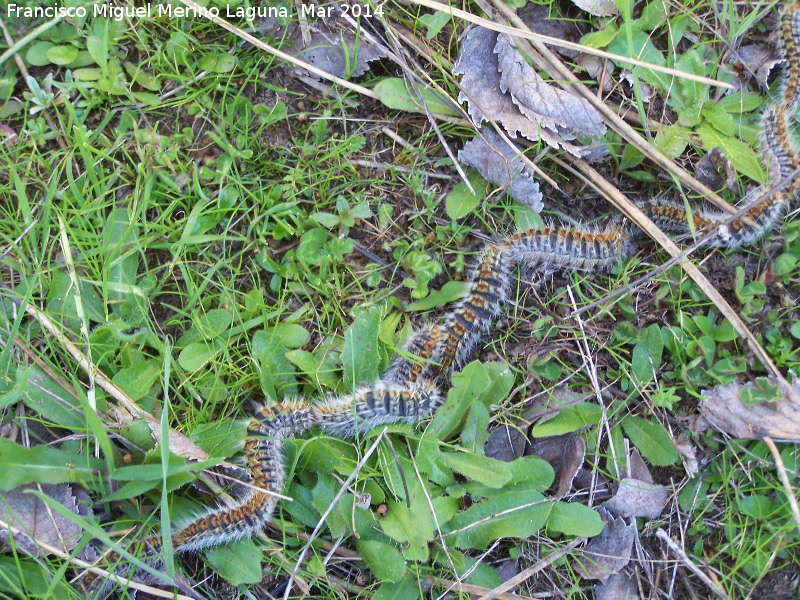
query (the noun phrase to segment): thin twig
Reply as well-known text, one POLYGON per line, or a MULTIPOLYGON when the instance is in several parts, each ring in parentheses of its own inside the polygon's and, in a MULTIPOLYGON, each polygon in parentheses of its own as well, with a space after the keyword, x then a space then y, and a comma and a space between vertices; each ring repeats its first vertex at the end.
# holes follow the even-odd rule
POLYGON ((692 560, 674 540, 661 528, 656 530, 656 536, 663 540, 667 545, 681 560, 687 568, 688 568, 696 575, 717 595, 721 598, 728 600, 729 597, 726 592, 722 589, 705 574, 692 560))
POLYGON ((775 462, 779 477, 782 483, 787 496, 792 514, 799 531, 800 531, 800 510, 795 493, 792 488, 783 462, 780 454, 774 442, 769 436, 761 438, 769 448, 775 462))
POLYGON ((493 600, 501 597, 501 595, 510 590, 544 569, 557 560, 569 553, 579 545, 587 540, 583 537, 576 537, 566 546, 554 552, 505 582, 487 594, 480 597, 479 600, 493 600))
POLYGON ((348 478, 342 485, 339 490, 330 503, 327 509, 321 516, 315 528, 312 532, 299 555, 294 568, 287 582, 283 598, 288 600, 295 579, 303 562, 305 556, 314 540, 323 526, 327 517, 361 471, 368 460, 375 451, 381 441, 386 437, 387 427, 384 428, 362 458, 348 478))

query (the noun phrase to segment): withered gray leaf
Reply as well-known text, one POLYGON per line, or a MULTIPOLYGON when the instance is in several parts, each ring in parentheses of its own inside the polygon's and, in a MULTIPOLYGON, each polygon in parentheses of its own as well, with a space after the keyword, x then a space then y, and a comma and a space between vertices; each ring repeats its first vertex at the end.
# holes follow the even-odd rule
POLYGON ((557 475, 558 487, 553 498, 558 499, 562 498, 570 491, 574 479, 584 462, 585 458, 586 446, 582 437, 574 436, 570 436, 563 448, 561 465, 557 475))
POLYGON ((518 155, 521 150, 516 145, 510 146, 493 129, 487 128, 482 134, 466 143, 463 149, 459 151, 458 156, 459 161, 476 168, 483 178, 497 186, 508 187, 508 193, 518 202, 530 208, 535 212, 539 213, 543 209, 542 198, 538 184, 534 179, 528 167, 518 155))
POLYGON ((736 173, 722 148, 716 147, 708 151, 695 165, 695 178, 702 183, 711 189, 716 191, 726 188, 733 194, 737 193, 736 173))
MULTIPOLYGON (((759 439, 766 436, 800 442, 800 403, 796 400, 800 392, 800 384, 796 379, 792 384, 792 390, 785 393, 784 397, 773 402, 754 404, 744 404, 740 399, 740 392, 746 387, 753 387, 752 382, 745 385, 735 382, 701 392, 705 398, 701 403, 700 407, 703 419, 713 427, 734 438, 747 439, 759 439)), ((696 424, 701 430, 701 423, 696 424)))
MULTIPOLYGON (((525 7, 521 8, 518 12, 521 19, 528 27, 534 33, 570 42, 576 42, 582 37, 582 32, 578 26, 576 21, 568 19, 549 19, 550 10, 548 6, 532 3, 528 3, 525 7)), ((547 44, 550 50, 569 58, 574 59, 581 53, 573 49, 547 44)))
POLYGON ((771 46, 763 44, 752 44, 750 45, 742 46, 738 51, 730 60, 734 63, 741 61, 744 68, 744 73, 748 75, 755 75, 757 82, 761 88, 767 89, 768 85, 768 78, 773 67, 782 61, 773 50, 771 46))
MULTIPOLYGON (((39 547, 33 540, 59 548, 69 553, 78 543, 82 530, 78 524, 62 516, 54 510, 48 508, 45 502, 33 494, 23 492, 38 489, 34 483, 15 488, 1 494, 0 518, 14 529, 13 536, 15 547, 35 557, 40 554, 39 547)), ((43 492, 75 514, 85 515, 87 511, 78 501, 81 495, 76 493, 70 484, 42 485, 43 492)), ((9 542, 12 534, 8 528, 0 529, 0 542, 9 542)))
POLYGON ((664 486, 645 482, 630 478, 622 478, 616 494, 602 505, 615 515, 623 517, 643 517, 654 519, 659 517, 669 497, 669 490, 664 486))
POLYGON ((638 449, 635 448, 631 451, 628 463, 628 472, 625 476, 650 484, 654 484, 653 478, 647 465, 643 459, 638 449))
POLYGON ((523 114, 564 139, 571 139, 578 135, 599 137, 605 133, 606 128, 599 113, 586 100, 545 82, 533 68, 529 65, 518 51, 512 38, 506 34, 499 34, 494 50, 498 58, 498 65, 501 73, 500 87, 503 92, 510 92, 513 101, 523 114))
MULTIPOLYGON (((358 77, 369 70, 369 62, 386 57, 383 47, 371 45, 363 36, 358 36, 348 22, 342 19, 333 20, 330 25, 325 19, 318 19, 311 24, 309 29, 310 41, 308 45, 304 44, 302 37, 302 29, 298 26, 294 28, 289 38, 293 44, 288 53, 309 63, 316 67, 340 78, 347 76, 358 77)), ((308 73, 301 68, 297 71, 315 77, 314 73, 308 73)))
POLYGON ((637 588, 631 579, 630 574, 624 571, 610 576, 605 582, 597 584, 593 587, 593 592, 594 600, 639 600, 637 588))
POLYGON ((523 456, 527 440, 524 431, 519 428, 508 425, 499 425, 491 430, 484 446, 485 456, 505 462, 510 462, 522 456, 523 456))
POLYGON ((578 7, 594 16, 604 17, 607 16, 614 16, 620 13, 614 0, 571 0, 578 7))
POLYGON ((480 127, 483 121, 492 119, 501 122, 511 137, 516 138, 518 133, 532 141, 539 140, 539 126, 522 115, 509 96, 500 90, 500 76, 497 58, 493 51, 498 34, 491 30, 473 25, 467 29, 461 40, 461 52, 453 68, 453 74, 463 74, 461 85, 465 89, 459 93, 458 99, 459 103, 467 102, 468 113, 476 126, 480 127))
MULTIPOLYGON (((588 579, 608 580, 610 576, 620 571, 629 563, 636 534, 636 528, 634 523, 628 524, 624 518, 619 517, 607 521, 601 534, 593 538, 586 547, 581 558, 577 559, 576 572, 581 576, 588 579)), ((605 518, 608 514, 601 510, 601 515, 605 518)))

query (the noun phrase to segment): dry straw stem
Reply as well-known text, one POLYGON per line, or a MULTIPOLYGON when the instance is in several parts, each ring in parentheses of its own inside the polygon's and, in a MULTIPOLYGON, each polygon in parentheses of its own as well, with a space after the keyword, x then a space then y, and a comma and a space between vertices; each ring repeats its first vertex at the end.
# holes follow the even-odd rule
POLYGON ((690 260, 683 260, 686 256, 677 245, 659 228, 652 222, 642 210, 633 204, 614 186, 605 179, 585 161, 581 159, 573 159, 573 163, 581 174, 604 195, 604 197, 662 247, 674 258, 678 260, 681 266, 715 305, 734 328, 746 341, 751 350, 778 382, 782 390, 792 390, 771 359, 738 315, 698 268, 690 260))
POLYGON ((569 553, 579 545, 587 540, 585 537, 576 537, 566 546, 554 552, 505 582, 488 593, 480 597, 479 600, 492 600, 500 598, 507 592, 544 569, 557 560, 569 553))
POLYGON ((24 534, 28 537, 33 540, 35 544, 49 555, 54 555, 67 561, 74 566, 86 569, 101 577, 112 578, 123 587, 143 591, 155 596, 166 598, 181 600, 196 600, 191 597, 155 588, 124 578, 119 577, 112 573, 104 569, 94 566, 90 563, 83 561, 60 549, 40 541, 33 537, 28 533, 24 532, 0 519, 0 529, 9 530, 17 535, 24 534))
POLYGON ((800 531, 800 508, 798 505, 797 499, 791 485, 779 451, 774 442, 768 435, 761 439, 768 447, 775 461, 777 470, 781 481, 787 496, 794 519, 799 531, 800 531))
MULTIPOLYGON (((93 374, 96 383, 120 404, 115 408, 129 420, 133 420, 133 415, 147 423, 155 440, 161 443, 161 425, 158 419, 143 410, 134 402, 101 371, 95 367, 87 357, 81 351, 52 321, 49 317, 29 303, 25 308, 26 313, 33 318, 63 346, 67 351, 78 363, 80 367, 87 375, 93 374)), ((193 460, 201 461, 209 459, 209 455, 192 442, 189 438, 177 431, 170 429, 168 442, 170 449, 177 454, 193 460)), ((221 462, 225 467, 236 468, 233 464, 226 462, 221 462)))
POLYGON ((448 590, 452 590, 458 588, 460 592, 468 594, 472 596, 484 597, 488 594, 495 594, 490 597, 500 600, 534 600, 529 596, 527 596, 503 592, 497 593, 493 590, 483 587, 462 582, 445 579, 437 577, 432 577, 436 586, 448 590))

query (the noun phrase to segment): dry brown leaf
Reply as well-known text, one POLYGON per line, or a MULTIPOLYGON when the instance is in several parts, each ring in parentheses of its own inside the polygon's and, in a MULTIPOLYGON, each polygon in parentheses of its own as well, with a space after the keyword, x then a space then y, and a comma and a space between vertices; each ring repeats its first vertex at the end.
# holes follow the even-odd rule
POLYGON ((502 91, 510 93, 513 101, 523 114, 564 139, 573 139, 576 135, 600 137, 607 131, 600 115, 586 100, 545 82, 533 68, 529 65, 518 51, 512 38, 506 34, 499 34, 494 50, 498 57, 498 65, 501 73, 500 86, 502 91))
POLYGON ((631 478, 622 478, 617 491, 614 496, 605 502, 603 506, 615 515, 622 517, 642 517, 654 519, 660 516, 669 497, 669 490, 664 486, 646 482, 631 478))
POLYGON ((484 447, 484 453, 488 457, 505 462, 510 462, 524 455, 527 439, 523 430, 509 425, 501 425, 491 430, 484 447))
MULTIPOLYGON (((519 16, 532 32, 568 42, 577 42, 583 34, 576 21, 567 19, 553 19, 549 18, 550 11, 548 6, 530 3, 520 10, 519 16)), ((550 50, 573 60, 582 53, 574 49, 558 46, 546 45, 550 50)))
POLYGON ((735 66, 737 63, 741 66, 735 70, 741 69, 741 75, 755 75, 757 81, 760 87, 764 89, 768 89, 768 78, 773 67, 782 61, 776 54, 771 46, 763 44, 750 44, 752 45, 743 46, 738 50, 737 54, 732 57, 731 61, 735 66))
POLYGON ((629 572, 622 572, 610 576, 607 581, 597 584, 593 587, 593 592, 594 600, 638 600, 639 598, 636 586, 632 580, 629 572))
POLYGON ((630 457, 623 476, 638 480, 650 484, 654 484, 654 480, 647 465, 641 455, 638 449, 634 448, 630 453, 630 457))
MULTIPOLYGON (((593 538, 586 547, 581 558, 576 561, 576 571, 581 577, 606 581, 614 574, 620 571, 629 563, 636 534, 636 528, 634 523, 628 524, 624 518, 619 517, 607 520, 600 535, 593 538)), ((601 515, 605 519, 611 515, 601 509, 601 515)))
POLYGON ((563 448, 561 464, 557 474, 558 487, 553 498, 558 499, 562 498, 568 493, 572 486, 574 480, 585 460, 586 446, 584 440, 578 436, 571 436, 567 441, 563 448))
MULTIPOLYGON (((81 527, 73 521, 62 516, 34 494, 24 492, 39 489, 35 484, 18 487, 2 493, 2 508, 0 508, 0 518, 15 530, 4 529, 0 530, 0 542, 9 542, 12 534, 16 548, 36 557, 40 554, 39 547, 34 540, 58 548, 67 553, 75 548, 80 538, 82 531, 81 527)), ((86 496, 86 492, 69 484, 41 485, 42 492, 75 514, 85 516, 88 512, 87 505, 78 501, 86 496)))
POLYGON ((709 188, 716 191, 726 188, 734 195, 738 192, 737 187, 736 174, 730 162, 727 158, 723 149, 719 147, 713 148, 698 161, 695 166, 695 178, 709 188))
POLYGON ((760 439, 766 436, 793 441, 800 441, 800 403, 796 398, 800 393, 800 383, 795 379, 792 383, 793 398, 791 393, 786 393, 784 397, 773 402, 754 404, 744 404, 740 399, 740 392, 747 387, 754 387, 753 383, 743 385, 737 382, 719 386, 702 392, 705 398, 700 405, 702 417, 695 425, 695 431, 703 431, 705 423, 734 438, 745 439, 760 439))
POLYGON ((497 186, 508 187, 508 193, 518 202, 528 207, 533 211, 537 213, 543 209, 542 195, 530 169, 518 155, 521 151, 516 145, 511 146, 493 130, 487 128, 480 136, 470 140, 458 154, 458 160, 477 169, 483 178, 497 186))
POLYGON ((614 0, 571 0, 578 7, 594 16, 602 17, 611 16, 615 16, 619 14, 619 10, 614 0))
POLYGON ((593 160, 597 152, 597 146, 585 148, 560 139, 554 132, 542 127, 538 123, 527 118, 514 103, 512 97, 501 90, 498 58, 494 51, 499 36, 496 32, 477 26, 470 26, 461 38, 461 52, 453 68, 453 73, 463 75, 461 83, 463 88, 458 97, 460 103, 466 102, 468 113, 477 128, 485 121, 499 122, 513 139, 519 134, 532 142, 540 139, 555 148, 563 148, 573 155, 593 160))
MULTIPOLYGON (((302 30, 300 26, 295 27, 289 39, 293 42, 293 47, 286 52, 305 61, 318 68, 338 77, 357 77, 370 70, 369 62, 383 58, 387 55, 383 48, 369 43, 361 36, 357 35, 350 24, 344 19, 318 19, 310 24, 308 31, 310 42, 306 45, 303 40, 302 30)), ((297 68, 297 72, 315 77, 304 70, 297 68)))

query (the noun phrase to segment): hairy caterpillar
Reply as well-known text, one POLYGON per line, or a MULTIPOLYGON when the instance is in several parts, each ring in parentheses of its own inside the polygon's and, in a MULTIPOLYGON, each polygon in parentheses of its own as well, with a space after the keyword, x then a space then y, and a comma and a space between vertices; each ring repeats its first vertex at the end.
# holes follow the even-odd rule
MULTIPOLYGON (((443 401, 441 389, 447 385, 450 374, 464 364, 502 310, 507 299, 515 265, 553 269, 603 270, 630 254, 629 234, 620 224, 603 229, 570 229, 553 226, 516 232, 485 246, 468 278, 467 290, 440 322, 427 324, 411 337, 380 380, 358 387, 353 393, 325 398, 315 403, 299 399, 256 409, 248 427, 244 454, 254 487, 234 507, 213 509, 179 528, 170 541, 175 552, 191 552, 245 537, 263 529, 271 517, 285 480, 282 452, 283 441, 316 426, 335 436, 350 437, 384 423, 417 421, 431 414, 443 401)), ((791 120, 798 105, 797 93, 800 86, 800 52, 796 46, 800 33, 800 2, 791 3, 780 17, 781 51, 785 59, 779 99, 762 113, 761 154, 773 185, 791 178, 800 166, 790 131, 791 120)), ((727 215, 707 210, 693 211, 690 222, 684 206, 664 201, 650 201, 644 208, 651 219, 663 229, 683 233, 707 229, 714 232, 708 244, 714 246, 737 246, 752 243, 775 224, 800 190, 800 182, 797 177, 761 203, 726 224, 727 215)), ((129 551, 142 557, 151 567, 161 568, 162 537, 155 535, 135 543, 129 551)), ((114 584, 87 573, 83 581, 94 597, 104 597, 114 584)), ((103 561, 108 566, 123 562, 120 553, 110 551, 103 561)), ((130 568, 121 571, 122 576, 140 577, 145 574, 130 568)))

